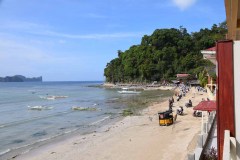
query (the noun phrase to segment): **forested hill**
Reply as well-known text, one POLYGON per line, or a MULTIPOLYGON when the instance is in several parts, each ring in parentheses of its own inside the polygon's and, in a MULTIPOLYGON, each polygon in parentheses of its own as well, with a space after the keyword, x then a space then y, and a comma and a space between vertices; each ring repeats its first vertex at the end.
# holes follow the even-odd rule
POLYGON ((143 36, 140 45, 134 45, 124 52, 119 50, 117 53, 118 57, 110 61, 106 66, 104 70, 104 74, 107 82, 146 82, 159 81, 165 79, 170 79, 174 77, 178 73, 182 73, 197 74, 203 70, 204 66, 208 66, 210 62, 203 59, 200 50, 206 49, 214 46, 216 41, 219 40, 225 39, 225 35, 227 31, 225 22, 218 25, 214 24, 211 29, 202 29, 198 32, 196 32, 189 34, 186 29, 181 27, 178 29, 174 28, 168 29, 156 29, 151 36, 145 35, 143 36))

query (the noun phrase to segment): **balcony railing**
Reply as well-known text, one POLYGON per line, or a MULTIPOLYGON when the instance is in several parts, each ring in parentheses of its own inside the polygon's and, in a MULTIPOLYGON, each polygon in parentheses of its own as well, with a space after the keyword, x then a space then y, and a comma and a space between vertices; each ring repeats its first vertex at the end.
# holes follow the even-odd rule
POLYGON ((236 157, 236 139, 234 137, 230 137, 230 132, 229 130, 225 130, 224 137, 223 156, 223 160, 234 160, 238 159, 236 157))

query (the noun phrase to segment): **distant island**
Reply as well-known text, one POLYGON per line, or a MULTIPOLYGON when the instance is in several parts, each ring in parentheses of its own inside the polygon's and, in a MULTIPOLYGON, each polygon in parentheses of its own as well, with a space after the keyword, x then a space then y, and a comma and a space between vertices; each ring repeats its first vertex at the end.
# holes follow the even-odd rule
POLYGON ((42 76, 38 77, 28 78, 24 76, 20 75, 16 75, 12 76, 0 77, 0 82, 42 82, 42 76))

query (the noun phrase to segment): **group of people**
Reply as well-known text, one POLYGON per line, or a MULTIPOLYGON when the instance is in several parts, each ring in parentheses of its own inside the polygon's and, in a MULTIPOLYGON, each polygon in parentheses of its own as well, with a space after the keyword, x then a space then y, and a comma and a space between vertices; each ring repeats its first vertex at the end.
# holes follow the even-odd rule
MULTIPOLYGON (((173 104, 174 102, 174 98, 173 97, 169 99, 169 111, 173 112, 172 111, 173 104)), ((181 105, 176 111, 178 115, 183 115, 183 108, 181 105)))
POLYGON ((197 89, 198 92, 202 91, 203 92, 207 92, 207 90, 205 88, 198 86, 194 88, 197 89))
POLYGON ((189 100, 186 104, 185 102, 185 105, 187 108, 189 107, 192 107, 192 102, 190 98, 189 100))
POLYGON ((201 117, 202 116, 202 112, 197 110, 196 110, 193 112, 193 116, 196 117, 201 117))
MULTIPOLYGON (((177 96, 176 100, 178 101, 184 96, 186 96, 186 93, 190 91, 190 87, 183 84, 180 84, 179 87, 179 92, 175 94, 177 96)), ((169 110, 173 111, 172 110, 173 104, 174 103, 174 99, 172 96, 169 100, 169 110)), ((183 112, 184 110, 182 106, 180 106, 176 111, 177 114, 179 115, 183 115, 183 112)), ((192 102, 190 99, 187 105, 186 104, 184 104, 188 107, 192 106, 192 102)))
POLYGON ((183 115, 183 107, 181 105, 177 110, 177 114, 179 115, 183 115))
POLYGON ((174 101, 174 98, 173 97, 169 99, 169 110, 173 111, 172 110, 173 105, 174 101))
POLYGON ((178 101, 184 96, 186 96, 186 94, 189 90, 190 92, 190 87, 183 84, 180 84, 179 87, 179 94, 175 95, 177 96, 177 101, 178 101))

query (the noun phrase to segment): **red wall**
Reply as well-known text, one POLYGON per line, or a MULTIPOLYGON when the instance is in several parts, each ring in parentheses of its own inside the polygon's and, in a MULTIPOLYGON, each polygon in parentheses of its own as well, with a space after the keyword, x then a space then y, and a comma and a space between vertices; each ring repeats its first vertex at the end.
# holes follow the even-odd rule
POLYGON ((217 86, 217 129, 218 151, 218 160, 222 160, 223 151, 224 137, 224 130, 230 130, 230 132, 231 136, 235 137, 235 133, 234 114, 234 82, 233 61, 233 41, 221 41, 217 43, 217 69, 218 67, 217 86))

